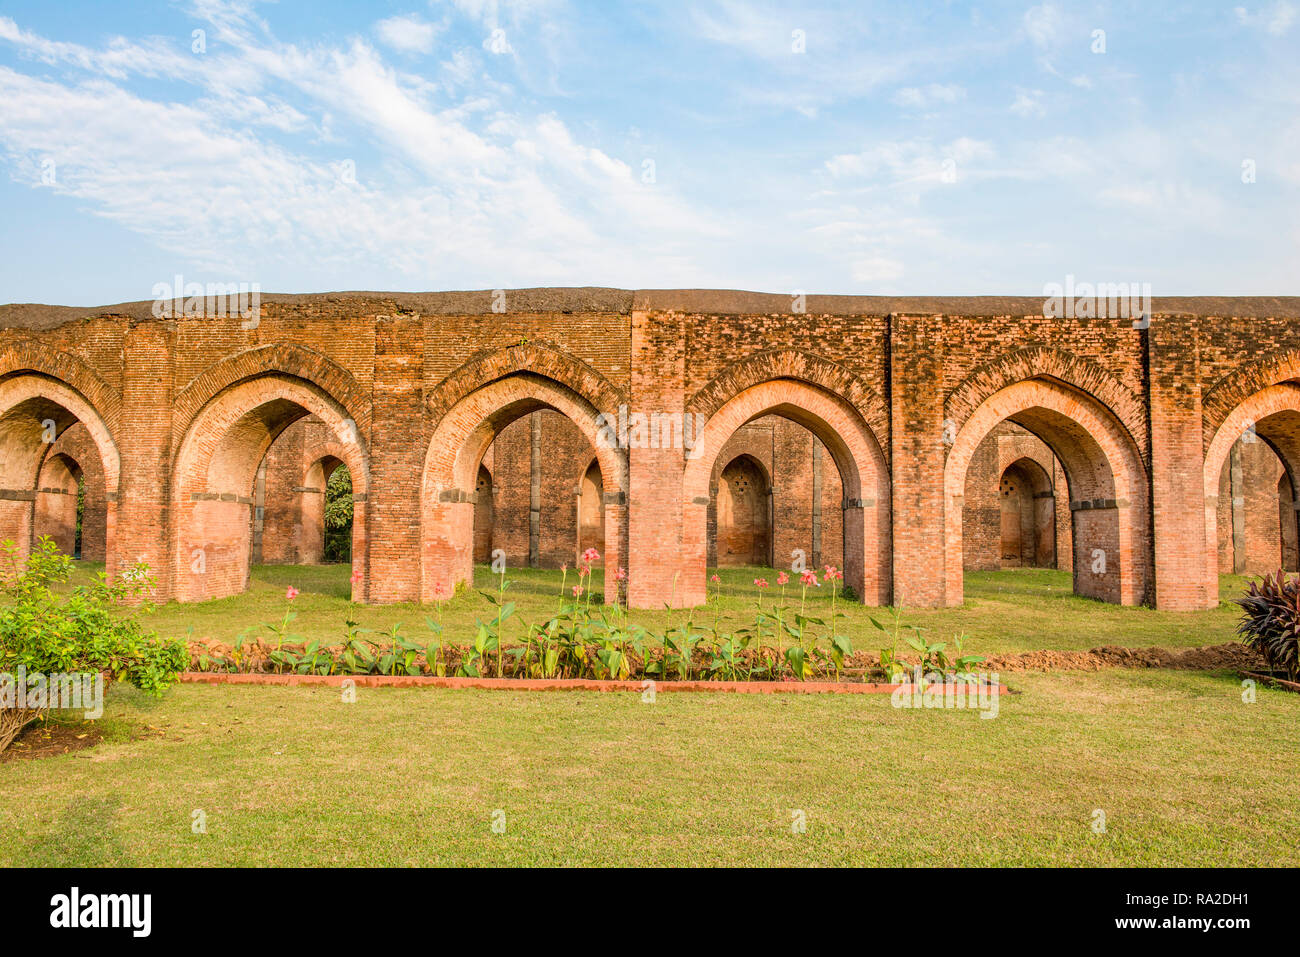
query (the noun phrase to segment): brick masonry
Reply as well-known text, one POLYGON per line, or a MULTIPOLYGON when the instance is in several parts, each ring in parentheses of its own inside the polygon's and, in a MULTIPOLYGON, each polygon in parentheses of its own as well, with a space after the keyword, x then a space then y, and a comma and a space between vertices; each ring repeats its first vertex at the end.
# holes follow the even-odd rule
POLYGON ((708 565, 765 558, 783 566, 797 548, 813 560, 840 565, 866 601, 934 605, 960 603, 964 570, 1026 563, 1074 569, 1076 591, 1107 600, 1188 609, 1214 604, 1219 570, 1258 571, 1296 563, 1293 481, 1300 456, 1300 309, 1291 299, 1161 299, 1148 329, 1121 318, 1043 319, 1038 300, 809 297, 800 313, 787 296, 696 290, 635 292, 594 288, 506 291, 503 304, 493 293, 265 295, 256 323, 208 314, 158 320, 147 302, 91 308, 0 306, 0 533, 25 549, 43 531, 68 544, 68 500, 85 481, 82 553, 109 563, 148 561, 163 599, 195 600, 237 593, 246 585, 249 561, 318 561, 317 498, 330 469, 345 461, 354 479, 354 597, 365 602, 424 600, 466 578, 473 561, 500 547, 512 564, 558 565, 592 542, 629 573, 625 596, 635 607, 699 602, 708 565), (660 415, 623 446, 619 411, 660 415), (660 439, 699 422, 696 449, 660 439))

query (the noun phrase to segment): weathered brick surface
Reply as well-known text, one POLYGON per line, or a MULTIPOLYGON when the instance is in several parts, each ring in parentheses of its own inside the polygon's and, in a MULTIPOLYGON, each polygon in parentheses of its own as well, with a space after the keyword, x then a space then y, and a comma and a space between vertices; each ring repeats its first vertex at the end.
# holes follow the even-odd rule
POLYGON ((1034 300, 808 297, 802 313, 791 298, 747 293, 582 289, 430 294, 360 293, 264 297, 259 321, 200 317, 154 320, 147 302, 77 311, 60 307, 0 306, 0 532, 26 549, 43 528, 67 543, 67 491, 79 472, 88 484, 82 549, 116 569, 122 561, 147 560, 163 598, 199 599, 241 591, 252 559, 307 562, 319 557, 319 488, 336 460, 353 472, 355 598, 368 601, 424 600, 466 578, 471 564, 499 546, 513 563, 561 564, 598 541, 609 563, 628 568, 627 596, 636 605, 699 602, 709 564, 764 556, 784 567, 793 551, 838 565, 866 600, 935 605, 961 601, 963 568, 1030 562, 1074 568, 1076 591, 1108 600, 1190 609, 1213 603, 1222 566, 1254 571, 1296 561, 1291 482, 1300 468, 1300 311, 1290 299, 1159 301, 1149 329, 1120 319, 1043 319, 1034 300), (602 416, 622 410, 701 419, 697 448, 602 445, 602 416))

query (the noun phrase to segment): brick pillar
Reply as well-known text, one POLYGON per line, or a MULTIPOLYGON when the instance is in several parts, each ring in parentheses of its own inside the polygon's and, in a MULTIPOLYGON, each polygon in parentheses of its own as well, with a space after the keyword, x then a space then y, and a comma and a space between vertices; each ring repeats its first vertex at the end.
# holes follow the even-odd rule
MULTIPOLYGON (((379 317, 375 323, 373 406, 369 443, 371 476, 367 500, 366 538, 368 577, 366 599, 371 602, 420 601, 421 574, 421 489, 428 436, 423 405, 422 381, 424 346, 423 320, 418 316, 379 317)), ((468 519, 464 540, 468 563, 472 562, 473 506, 471 501, 464 508, 468 519)))
POLYGON ((1203 481, 1202 416, 1199 359, 1199 322, 1193 318, 1153 318, 1146 333, 1148 346, 1148 396, 1151 437, 1151 487, 1154 558, 1155 606, 1163 610, 1188 610, 1218 605, 1216 535, 1207 536, 1207 511, 1210 529, 1214 528, 1217 499, 1207 501, 1203 481))
MULTIPOLYGON (((706 580, 708 499, 690 504, 682 501, 684 449, 629 448, 628 555, 628 604, 634 608, 660 608, 671 600, 674 607, 687 607, 704 601, 706 580)), ((652 315, 633 310, 631 326, 631 413, 670 413, 683 411, 685 338, 683 317, 672 313, 652 315)))
MULTIPOLYGON (((891 439, 894 603, 930 607, 961 601, 960 589, 954 597, 947 594, 945 552, 944 464, 945 460, 942 364, 943 345, 941 316, 892 316, 890 338, 891 439)), ((961 550, 955 550, 957 582, 961 575, 961 550)), ((951 504, 960 511, 963 504, 959 501, 951 504)))
POLYGON ((121 475, 116 509, 108 508, 109 547, 106 559, 108 574, 142 559, 147 562, 157 585, 157 600, 165 601, 175 596, 176 562, 191 562, 189 555, 173 555, 171 541, 171 441, 173 390, 174 323, 168 321, 145 321, 130 324, 124 341, 122 411, 117 438, 121 459, 121 475))

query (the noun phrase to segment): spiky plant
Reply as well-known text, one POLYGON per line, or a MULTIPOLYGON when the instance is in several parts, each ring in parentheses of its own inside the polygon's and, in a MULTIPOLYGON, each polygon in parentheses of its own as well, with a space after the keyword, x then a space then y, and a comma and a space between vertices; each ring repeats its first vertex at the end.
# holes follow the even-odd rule
POLYGON ((1262 656, 1270 669, 1284 673, 1293 681, 1300 681, 1300 578, 1288 578, 1280 571, 1275 575, 1267 574, 1259 581, 1250 583, 1244 596, 1234 600, 1244 611, 1236 632, 1244 643, 1262 656))

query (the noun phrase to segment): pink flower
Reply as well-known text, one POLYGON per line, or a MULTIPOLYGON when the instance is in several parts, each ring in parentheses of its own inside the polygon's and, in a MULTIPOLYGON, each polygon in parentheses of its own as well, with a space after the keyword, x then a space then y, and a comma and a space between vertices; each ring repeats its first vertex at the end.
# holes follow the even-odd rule
POLYGON ((353 573, 350 580, 353 585, 359 584, 363 581, 363 577, 362 573, 358 570, 353 573))
POLYGON ((582 593, 583 589, 581 585, 576 585, 572 587, 572 594, 575 599, 579 597, 582 593))
POLYGON ((825 580, 842 580, 842 573, 838 571, 836 567, 832 565, 825 565, 825 580))
POLYGON ((582 557, 583 562, 589 565, 594 563, 600 560, 600 554, 594 547, 590 547, 583 552, 582 557))
POLYGON ((587 564, 583 564, 579 566, 579 571, 580 577, 586 577, 590 572, 590 566, 587 564))
POLYGON ((616 571, 614 577, 614 581, 622 581, 627 579, 627 572, 625 568, 619 567, 616 571))
POLYGON ((292 586, 288 586, 286 593, 286 599, 291 600, 295 599, 299 593, 297 589, 292 586))
POLYGON ((719 575, 715 574, 711 576, 710 581, 715 584, 720 583, 719 575))
POLYGON ((776 584, 782 586, 788 583, 789 579, 788 575, 782 570, 778 575, 776 584))
POLYGON ((811 570, 805 570, 800 577, 800 581, 803 586, 818 585, 817 575, 811 570))
POLYGON ((562 573, 567 573, 568 565, 567 567, 567 562, 562 564, 562 573))
POLYGON ((754 585, 760 589, 765 589, 769 587, 768 581, 764 578, 756 578, 753 582, 754 585))

